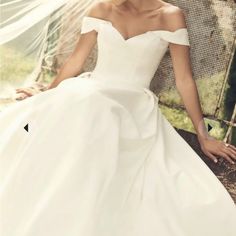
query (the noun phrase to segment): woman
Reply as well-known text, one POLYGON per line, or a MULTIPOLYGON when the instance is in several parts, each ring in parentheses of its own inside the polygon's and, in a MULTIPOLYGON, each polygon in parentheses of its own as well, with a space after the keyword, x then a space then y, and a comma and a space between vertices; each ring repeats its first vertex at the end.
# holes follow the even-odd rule
POLYGON ((234 236, 236 231, 236 209, 232 199, 223 185, 194 151, 175 130, 161 113, 158 107, 158 98, 149 88, 151 80, 169 45, 174 69, 176 85, 196 130, 201 147, 205 154, 215 162, 220 155, 233 164, 236 157, 236 147, 219 141, 208 135, 205 127, 196 86, 192 76, 190 63, 188 34, 183 12, 180 8, 159 0, 120 0, 95 3, 83 19, 80 39, 73 53, 64 65, 59 74, 45 92, 36 95, 6 109, 0 116, 0 144, 2 231, 4 236, 79 236, 141 236, 145 235, 154 236, 158 235, 169 236, 234 236), (85 60, 97 41, 98 45, 98 57, 95 69, 91 72, 80 74, 85 60), (28 123, 28 133, 22 128, 28 123))

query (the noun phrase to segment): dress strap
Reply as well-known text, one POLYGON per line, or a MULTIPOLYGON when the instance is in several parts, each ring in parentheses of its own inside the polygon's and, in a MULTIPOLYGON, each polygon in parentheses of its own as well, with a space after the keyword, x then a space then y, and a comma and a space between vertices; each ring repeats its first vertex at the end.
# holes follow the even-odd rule
POLYGON ((107 21, 97 18, 88 16, 84 16, 82 20, 81 29, 81 34, 83 34, 91 31, 94 30, 98 32, 99 32, 100 26, 103 22, 103 24, 108 22, 107 21))
POLYGON ((170 31, 161 31, 161 38, 166 41, 168 42, 177 44, 190 46, 188 33, 187 28, 180 28, 172 32, 170 31))

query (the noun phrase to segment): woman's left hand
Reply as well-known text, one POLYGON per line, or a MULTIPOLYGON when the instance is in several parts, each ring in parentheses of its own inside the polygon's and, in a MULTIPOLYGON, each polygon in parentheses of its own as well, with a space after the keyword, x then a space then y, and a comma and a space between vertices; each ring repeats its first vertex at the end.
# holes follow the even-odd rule
POLYGON ((203 137, 198 137, 198 138, 201 148, 205 155, 206 155, 216 163, 218 162, 217 157, 222 157, 229 161, 231 164, 235 164, 236 158, 236 148, 235 146, 224 142, 219 140, 217 140, 213 137, 212 136, 208 136, 208 137, 201 138, 203 137))

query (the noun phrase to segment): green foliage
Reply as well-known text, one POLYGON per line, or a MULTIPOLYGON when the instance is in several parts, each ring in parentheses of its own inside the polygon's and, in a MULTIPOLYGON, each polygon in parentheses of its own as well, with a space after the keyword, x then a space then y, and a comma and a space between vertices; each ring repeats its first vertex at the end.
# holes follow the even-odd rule
MULTIPOLYGON (((173 126, 179 129, 182 129, 196 134, 196 132, 193 125, 191 120, 186 111, 177 109, 171 108, 161 105, 159 105, 160 109, 161 109, 162 113, 173 126)), ((207 124, 209 124, 214 128, 210 130, 209 134, 217 139, 222 140, 224 137, 226 133, 226 128, 221 127, 221 125, 219 121, 212 120, 210 119, 204 118, 205 124, 207 128, 207 124)))
MULTIPOLYGON (((204 114, 209 115, 210 115, 214 114, 220 94, 221 89, 224 81, 224 71, 210 77, 208 77, 196 80, 196 82, 200 99, 202 107, 204 114)), ((160 93, 160 101, 165 104, 169 106, 179 105, 183 106, 183 103, 179 93, 175 87, 174 87, 169 90, 164 91, 160 93)))
POLYGON ((40 82, 48 84, 50 83, 55 79, 56 73, 46 70, 42 72, 39 80, 40 82))

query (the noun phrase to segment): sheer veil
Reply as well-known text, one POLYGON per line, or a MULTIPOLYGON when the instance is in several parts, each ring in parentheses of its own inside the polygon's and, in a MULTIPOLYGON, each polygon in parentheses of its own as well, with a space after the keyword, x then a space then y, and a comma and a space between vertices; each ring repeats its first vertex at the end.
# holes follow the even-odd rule
POLYGON ((0 90, 1 96, 4 92, 9 92, 13 87, 22 86, 28 86, 34 82, 42 80, 42 73, 46 78, 58 69, 57 61, 58 57, 62 57, 71 53, 77 41, 81 26, 81 19, 89 8, 96 0, 1 0, 0 7, 1 16, 0 23, 0 39, 1 61, 1 83, 0 90))

